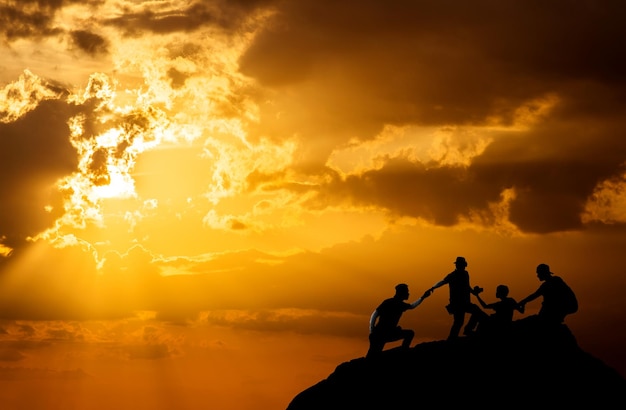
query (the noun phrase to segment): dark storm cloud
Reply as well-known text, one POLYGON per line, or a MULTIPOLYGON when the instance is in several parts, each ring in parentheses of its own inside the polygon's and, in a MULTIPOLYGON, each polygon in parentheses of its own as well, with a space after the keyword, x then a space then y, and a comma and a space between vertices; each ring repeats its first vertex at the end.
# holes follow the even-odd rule
POLYGON ((58 35, 64 31, 53 24, 55 13, 65 6, 76 4, 85 4, 96 5, 102 3, 104 0, 21 0, 17 1, 10 1, 0 6, 0 32, 7 40, 12 41, 20 38, 43 37, 58 35))
POLYGON ((78 153, 70 141, 70 129, 68 125, 69 120, 78 115, 82 118, 83 138, 89 139, 109 127, 120 127, 125 131, 126 139, 120 142, 113 154, 98 149, 91 157, 88 165, 92 181, 96 186, 108 183, 110 177, 106 165, 107 155, 116 155, 119 159, 129 154, 125 151, 135 138, 150 125, 151 115, 156 115, 155 110, 147 109, 143 112, 127 114, 118 118, 109 117, 109 121, 103 122, 98 118, 106 109, 101 106, 103 101, 97 95, 100 89, 107 86, 105 79, 95 75, 90 81, 86 92, 92 96, 79 105, 66 102, 68 94, 58 85, 42 80, 40 85, 33 75, 29 74, 24 81, 27 85, 22 89, 14 87, 7 92, 4 110, 9 110, 11 103, 20 108, 24 103, 33 108, 17 116, 3 111, 0 120, 0 243, 12 248, 22 245, 27 238, 34 236, 52 227, 54 223, 65 211, 64 196, 69 192, 63 192, 58 185, 59 180, 77 171, 78 153))
POLYGON ((500 193, 498 189, 474 180, 470 171, 461 167, 437 167, 429 168, 424 165, 400 158, 395 158, 388 161, 384 167, 357 175, 349 176, 345 180, 336 176, 333 183, 321 187, 317 195, 305 204, 313 208, 320 208, 345 202, 365 206, 376 206, 385 208, 395 215, 421 217, 439 225, 451 226, 457 223, 460 216, 467 216, 472 209, 485 209, 490 201, 497 201, 500 193))
MULTIPOLYGON (((624 5, 617 1, 581 2, 558 1, 548 4, 532 1, 493 2, 481 1, 468 3, 448 0, 439 2, 419 1, 348 1, 344 2, 306 1, 284 3, 272 24, 256 40, 241 60, 241 70, 272 88, 290 87, 290 93, 276 96, 277 109, 291 114, 289 106, 309 113, 307 118, 315 121, 320 129, 348 128, 354 131, 372 132, 382 123, 478 123, 495 114, 510 122, 514 109, 523 102, 548 92, 566 93, 573 82, 588 82, 623 87, 626 76, 626 45, 623 25, 624 5)), ((290 124, 277 124, 277 131, 288 132, 290 124)))
MULTIPOLYGON (((515 189, 515 199, 510 202, 509 218, 522 232, 545 233, 581 229, 584 207, 599 182, 621 175, 626 171, 626 145, 617 138, 626 136, 626 125, 587 119, 572 123, 555 121, 513 138, 498 138, 468 166, 441 166, 436 163, 423 164, 406 158, 388 158, 382 168, 343 178, 329 170, 327 179, 332 182, 314 188, 309 185, 287 185, 278 187, 301 193, 315 188, 316 193, 304 206, 319 209, 344 203, 385 208, 393 215, 422 218, 440 226, 452 226, 480 211, 485 223, 494 223, 496 215, 489 216, 489 205, 499 202, 501 193, 507 189, 515 189), (539 146, 543 154, 536 154, 539 146)), ((263 176, 256 176, 255 180, 263 181, 263 176)))
POLYGON ((474 174, 474 180, 491 189, 516 188, 516 198, 510 206, 510 220, 523 231, 540 233, 578 229, 582 227, 581 215, 588 200, 599 182, 622 175, 626 170, 626 143, 622 142, 626 132, 626 123, 610 120, 585 118, 570 122, 568 118, 557 119, 533 130, 526 138, 498 139, 472 164, 469 171, 474 174), (543 156, 535 153, 538 148, 544 151, 543 156))
POLYGON ((58 34, 60 30, 51 26, 53 15, 48 13, 49 10, 36 8, 31 11, 22 10, 24 5, 2 5, 0 8, 0 27, 2 27, 2 33, 4 37, 10 41, 20 38, 47 36, 58 34))
POLYGON ((77 153, 69 141, 69 130, 67 122, 72 114, 72 108, 60 100, 43 101, 39 106, 16 121, 9 123, 0 123, 0 237, 6 236, 5 244, 13 247, 29 236, 35 235, 50 226, 63 212, 62 198, 55 186, 57 180, 75 170, 77 165, 77 153), (46 211, 45 206, 52 206, 52 212, 46 211))
POLYGON ((620 176, 626 159, 626 48, 625 3, 611 0, 591 2, 486 1, 466 2, 447 0, 438 2, 422 1, 306 1, 281 3, 280 10, 240 60, 241 70, 264 85, 273 104, 261 105, 260 131, 278 138, 302 135, 303 153, 309 153, 307 172, 320 171, 334 148, 352 138, 371 139, 386 125, 481 126, 495 120, 504 127, 518 123, 519 108, 552 94, 559 99, 548 115, 514 135, 497 135, 492 144, 467 169, 415 163, 399 158, 389 158, 385 167, 322 186, 310 206, 320 207, 339 201, 381 206, 396 215, 423 217, 442 225, 452 225, 475 210, 485 210, 490 202, 497 201, 503 189, 514 188, 517 196, 510 205, 510 218, 522 231, 543 232, 579 229, 584 205, 597 184, 607 178, 620 176))
POLYGON ((139 35, 145 33, 158 33, 185 32, 192 31, 205 26, 215 26, 229 30, 236 29, 257 9, 272 2, 267 0, 240 0, 236 1, 222 0, 202 0, 191 3, 187 8, 173 8, 167 1, 160 4, 151 2, 137 10, 126 10, 118 17, 107 20, 104 23, 121 29, 128 35, 139 35))
POLYGON ((91 55, 106 54, 108 51, 108 41, 103 37, 97 34, 93 33, 89 31, 81 30, 77 30, 70 33, 71 39, 73 44, 83 51, 91 55))
MULTIPOLYGON (((600 176, 610 176, 614 168, 596 163, 591 159, 552 161, 482 163, 482 156, 476 163, 468 168, 458 167, 440 167, 428 168, 421 164, 398 158, 389 161, 383 168, 348 177, 344 180, 337 178, 334 183, 321 187, 316 196, 304 205, 317 209, 343 203, 386 208, 392 215, 421 218, 442 226, 454 226, 461 218, 468 219, 475 213, 488 211, 490 204, 498 203, 503 189, 515 188, 516 197, 510 204, 510 221, 524 232, 542 233, 580 229, 582 225, 581 218, 586 200, 591 194, 600 176)), ((491 215, 491 219, 482 219, 486 223, 495 223, 495 215, 491 215)))

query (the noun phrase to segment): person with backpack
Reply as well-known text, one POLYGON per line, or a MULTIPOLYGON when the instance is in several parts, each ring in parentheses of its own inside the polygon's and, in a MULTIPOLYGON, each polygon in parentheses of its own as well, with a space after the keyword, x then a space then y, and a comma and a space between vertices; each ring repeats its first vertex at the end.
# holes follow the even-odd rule
POLYGON ((578 309, 578 304, 576 296, 572 290, 561 277, 554 275, 551 271, 549 265, 542 263, 537 266, 536 271, 538 279, 543 282, 537 290, 525 298, 521 300, 519 304, 522 311, 527 303, 539 297, 543 297, 542 305, 537 317, 547 324, 559 324, 564 322, 565 317, 569 314, 575 313, 578 309))

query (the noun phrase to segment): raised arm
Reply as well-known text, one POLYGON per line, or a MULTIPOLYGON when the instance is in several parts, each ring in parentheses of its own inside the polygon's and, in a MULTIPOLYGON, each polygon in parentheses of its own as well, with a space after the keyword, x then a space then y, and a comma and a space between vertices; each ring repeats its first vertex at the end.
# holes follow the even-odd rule
POLYGON ((479 293, 473 293, 476 297, 482 307, 486 309, 491 309, 492 307, 484 302, 480 296, 479 293))

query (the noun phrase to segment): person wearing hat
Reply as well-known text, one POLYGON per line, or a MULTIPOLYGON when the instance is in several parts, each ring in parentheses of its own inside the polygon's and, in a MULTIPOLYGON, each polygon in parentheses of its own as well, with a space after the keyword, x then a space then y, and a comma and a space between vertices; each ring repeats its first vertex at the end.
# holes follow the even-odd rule
POLYGON ((458 256, 454 262, 456 269, 447 275, 430 289, 431 292, 440 287, 445 285, 449 285, 449 304, 445 307, 453 317, 453 322, 448 336, 448 340, 452 340, 457 338, 465 320, 465 313, 471 314, 470 318, 464 329, 464 334, 469 335, 473 334, 480 318, 486 315, 477 305, 471 303, 470 296, 474 290, 470 285, 469 272, 465 269, 468 265, 464 257, 458 256))
POLYGON ((370 345, 366 357, 371 358, 382 352, 385 343, 402 340, 402 348, 409 348, 414 336, 414 331, 409 329, 403 329, 398 324, 402 315, 406 310, 413 309, 420 305, 425 298, 429 296, 431 292, 427 291, 419 298, 414 302, 410 304, 404 301, 409 298, 409 290, 407 284, 402 283, 395 286, 395 295, 391 298, 386 299, 375 309, 370 318, 369 331, 369 339, 370 345))
POLYGON ((553 274, 550 269, 549 265, 542 263, 537 266, 536 273, 539 280, 543 282, 537 290, 525 298, 520 301, 520 308, 524 309, 525 304, 539 297, 543 297, 542 305, 537 315, 537 317, 547 324, 559 324, 563 322, 567 314, 575 313, 578 309, 578 303, 575 294, 562 278, 553 274))

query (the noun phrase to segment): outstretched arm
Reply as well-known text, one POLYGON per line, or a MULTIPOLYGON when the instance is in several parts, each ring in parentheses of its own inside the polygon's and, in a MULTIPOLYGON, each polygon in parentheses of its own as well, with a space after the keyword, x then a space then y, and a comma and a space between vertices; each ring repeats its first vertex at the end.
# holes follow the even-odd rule
POLYGON ((429 289, 419 298, 414 302, 410 304, 410 309, 413 309, 420 305, 426 297, 427 298, 433 292, 429 289))
POLYGON ((435 289, 440 287, 446 284, 448 282, 444 279, 436 283, 430 290, 430 292, 434 291, 435 289))
POLYGON ((519 304, 522 309, 524 308, 525 304, 537 298, 542 295, 542 291, 538 290, 533 293, 525 298, 521 300, 519 304))
POLYGON ((378 310, 374 310, 370 318, 369 328, 369 332, 372 333, 374 329, 374 327, 376 323, 377 317, 378 319, 379 314, 378 310))
POLYGON ((485 303, 480 296, 479 293, 473 293, 476 297, 480 304, 483 308, 487 309, 491 308, 491 306, 485 303))
POLYGON ((520 303, 516 302, 513 298, 513 305, 516 310, 523 314, 525 311, 525 310, 524 306, 520 303))

